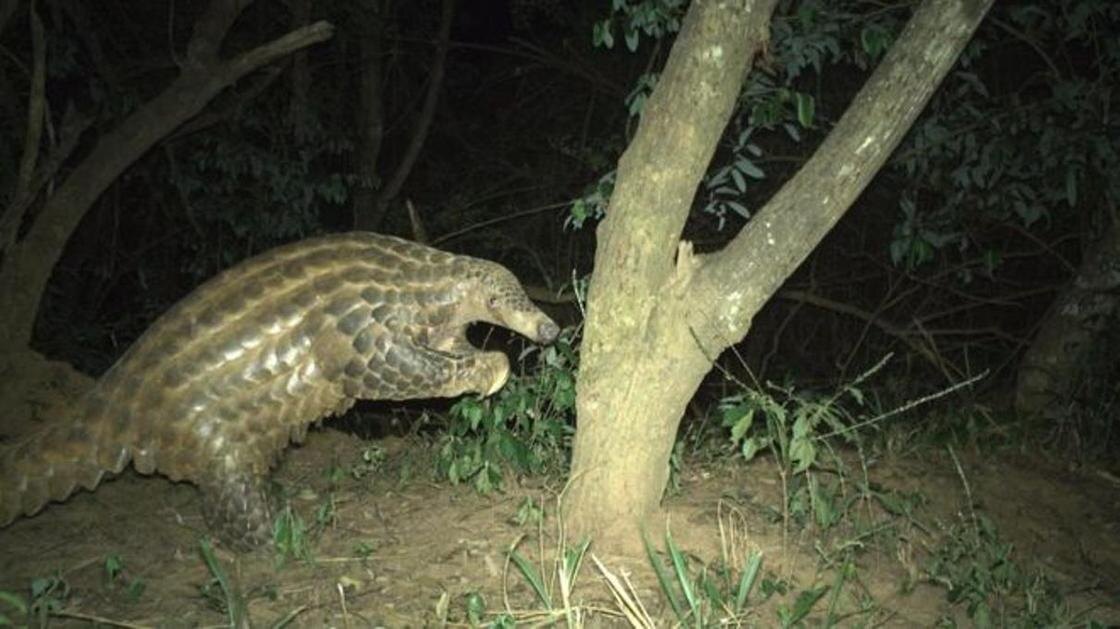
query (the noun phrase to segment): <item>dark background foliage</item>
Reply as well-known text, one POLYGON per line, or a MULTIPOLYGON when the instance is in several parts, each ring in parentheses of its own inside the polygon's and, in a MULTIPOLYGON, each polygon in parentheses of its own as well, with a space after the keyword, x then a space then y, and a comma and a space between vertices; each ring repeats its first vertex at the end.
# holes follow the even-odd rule
MULTIPOLYGON (((896 156, 847 216, 756 321, 730 367, 748 366, 759 380, 829 381, 851 377, 894 351, 890 379, 906 395, 991 369, 985 390, 1006 388, 1036 325, 1120 197, 1116 95, 1120 10, 1105 0, 1036 1, 998 4, 896 156)), ((372 5, 383 7, 385 136, 375 183, 397 164, 410 139, 431 74, 441 6, 433 0, 395 3, 314 2, 311 17, 336 23, 336 36, 307 53, 312 86, 305 109, 293 107, 289 62, 244 80, 134 165, 98 202, 71 239, 42 306, 35 341, 40 349, 92 373, 103 370, 169 305, 222 268, 276 244, 353 226, 353 188, 359 177, 354 127, 364 114, 355 95, 372 5)), ((535 0, 458 3, 438 107, 419 159, 380 230, 411 237, 404 200, 414 201, 433 241, 442 247, 498 260, 512 267, 526 283, 554 293, 590 272, 595 222, 610 191, 610 172, 624 148, 684 7, 673 0, 604 4, 535 0)), ((779 3, 771 49, 758 63, 696 201, 685 235, 704 251, 719 248, 815 149, 909 16, 908 3, 815 1, 779 3)), ((171 81, 201 3, 44 3, 41 12, 48 34, 48 99, 55 122, 71 107, 97 118, 82 148, 171 81)), ((0 39, 0 189, 10 189, 21 147, 31 45, 19 11, 0 39)), ((291 30, 295 3, 261 0, 244 13, 223 45, 227 53, 242 50, 291 30)), ((571 302, 555 312, 569 324, 579 319, 571 302)))

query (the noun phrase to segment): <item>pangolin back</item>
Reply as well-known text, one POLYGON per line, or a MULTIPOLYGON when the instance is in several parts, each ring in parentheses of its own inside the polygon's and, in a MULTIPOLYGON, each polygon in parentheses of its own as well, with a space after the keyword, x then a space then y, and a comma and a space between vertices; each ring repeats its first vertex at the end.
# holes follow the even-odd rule
POLYGON ((331 355, 349 352, 350 339, 329 331, 364 286, 383 285, 401 291, 443 289, 439 281, 448 264, 464 264, 465 258, 387 236, 353 233, 308 240, 273 249, 213 277, 157 319, 81 401, 74 417, 10 444, 0 445, 0 526, 36 512, 52 500, 65 500, 78 486, 92 490, 106 474, 120 473, 131 461, 142 474, 158 471, 173 479, 197 481, 207 474, 223 474, 214 461, 228 461, 228 467, 263 475, 290 440, 301 440, 311 422, 347 409, 354 401, 344 396, 336 379, 344 363, 331 364, 331 355))

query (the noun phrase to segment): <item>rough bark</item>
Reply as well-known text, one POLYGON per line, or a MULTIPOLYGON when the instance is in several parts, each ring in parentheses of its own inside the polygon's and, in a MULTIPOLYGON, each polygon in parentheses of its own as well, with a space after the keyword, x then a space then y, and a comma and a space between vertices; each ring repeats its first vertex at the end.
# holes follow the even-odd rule
POLYGON ((1066 289, 1056 299, 1043 321, 1036 336, 1020 363, 1016 393, 1016 411, 1023 417, 1060 415, 1063 411, 1062 402, 1069 400, 1093 350, 1095 341, 1114 320, 1120 301, 1120 221, 1114 221, 1109 230, 1089 248, 1076 274, 1066 289))
MULTIPOLYGON (((218 51, 227 31, 249 2, 245 0, 214 0, 195 26, 180 76, 163 92, 131 114, 114 129, 100 138, 90 153, 69 174, 54 193, 46 199, 24 237, 7 245, 3 252, 3 266, 0 270, 0 325, 6 330, 0 352, 18 352, 27 347, 43 291, 66 242, 86 211, 119 175, 157 142, 200 111, 218 93, 245 75, 294 51, 330 37, 334 28, 326 22, 315 23, 225 61, 219 59, 218 51)), ((6 224, 13 219, 10 215, 3 218, 6 224)))
POLYGON ((597 535, 597 544, 608 540, 626 543, 628 528, 656 509, 667 479, 669 456, 679 419, 690 396, 708 368, 706 357, 685 339, 683 292, 688 290, 692 265, 686 262, 675 269, 673 258, 692 198, 735 105, 750 62, 768 44, 769 20, 776 1, 696 2, 690 8, 658 84, 644 108, 637 134, 619 162, 617 182, 605 219, 598 228, 594 273, 590 284, 577 399, 577 424, 566 516, 573 533, 597 535))
POLYGON ((693 2, 658 85, 645 108, 637 135, 619 163, 617 184, 599 238, 589 296, 577 401, 578 423, 569 489, 565 499, 566 521, 573 536, 593 535, 598 543, 622 551, 635 550, 637 528, 656 511, 668 477, 670 453, 682 412, 714 359, 725 348, 744 338, 753 316, 841 217, 888 157, 950 68, 991 4, 991 0, 963 1, 926 0, 814 157, 758 213, 722 252, 698 256, 679 238, 696 189, 733 107, 751 58, 765 46, 773 0, 693 2))

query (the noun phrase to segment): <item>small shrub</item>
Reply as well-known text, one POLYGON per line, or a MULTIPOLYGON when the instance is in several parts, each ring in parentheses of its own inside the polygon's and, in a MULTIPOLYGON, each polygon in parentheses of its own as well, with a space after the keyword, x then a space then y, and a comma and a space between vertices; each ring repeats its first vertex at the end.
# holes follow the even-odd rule
POLYGON ((762 563, 762 554, 757 551, 751 552, 742 571, 735 574, 726 560, 712 567, 701 565, 695 568, 690 565, 689 558, 675 543, 671 535, 667 530, 665 539, 667 562, 662 560, 647 539, 645 545, 648 559, 655 572, 661 590, 681 626, 704 627, 722 625, 727 621, 740 622, 750 608, 750 596, 758 578, 762 563))
MULTIPOLYGON (((553 345, 540 349, 536 371, 531 374, 512 377, 507 385, 495 395, 486 399, 471 397, 460 399, 447 415, 447 431, 441 438, 437 459, 438 474, 454 483, 469 482, 479 492, 485 493, 501 488, 508 471, 517 474, 534 474, 566 464, 573 429, 572 420, 575 404, 575 372, 578 360, 575 347, 577 330, 568 328, 553 345)), ((522 355, 523 360, 538 348, 532 348, 522 355)))
MULTIPOLYGON (((971 517, 950 528, 941 542, 933 550, 926 565, 926 575, 930 581, 945 588, 948 602, 965 606, 968 616, 978 628, 1008 626, 1070 626, 1103 627, 1100 623, 1070 610, 1054 580, 1040 569, 1033 571, 1024 570, 1013 558, 1014 546, 1003 540, 993 522, 982 513, 974 513, 971 517)), ((943 619, 944 626, 954 626, 951 620, 943 619)))

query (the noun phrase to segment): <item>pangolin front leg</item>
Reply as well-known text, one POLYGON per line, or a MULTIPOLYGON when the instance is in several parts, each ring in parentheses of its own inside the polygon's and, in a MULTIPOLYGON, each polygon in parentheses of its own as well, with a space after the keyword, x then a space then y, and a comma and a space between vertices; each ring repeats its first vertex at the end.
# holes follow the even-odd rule
MULTIPOLYGON (((446 352, 428 348, 401 334, 391 336, 371 354, 355 356, 344 369, 343 392, 349 399, 409 399, 427 396, 451 397, 467 393, 490 395, 505 384, 510 371, 508 359, 503 352, 481 352, 464 342, 456 345, 456 352, 446 352)), ((268 541, 273 533, 273 502, 268 491, 266 470, 258 474, 239 462, 224 462, 215 460, 214 472, 198 482, 203 495, 204 519, 211 530, 236 550, 247 551, 268 541)))
POLYGON ((464 341, 453 345, 449 351, 428 347, 413 337, 400 332, 370 334, 367 342, 360 332, 353 343, 357 353, 344 367, 343 393, 349 397, 363 399, 412 399, 426 397, 452 397, 467 393, 492 394, 504 384, 509 374, 509 363, 505 353, 479 351, 464 341))

